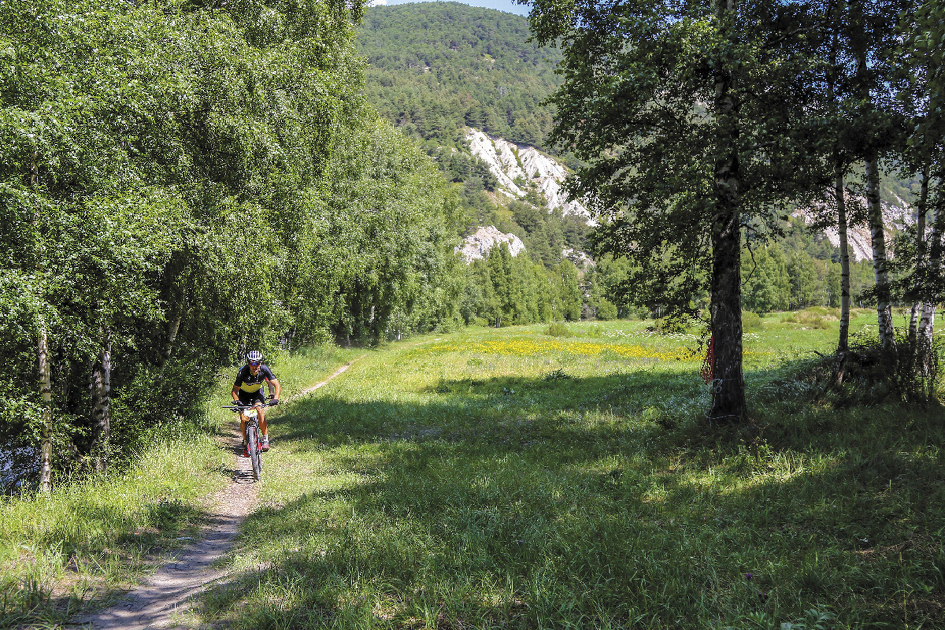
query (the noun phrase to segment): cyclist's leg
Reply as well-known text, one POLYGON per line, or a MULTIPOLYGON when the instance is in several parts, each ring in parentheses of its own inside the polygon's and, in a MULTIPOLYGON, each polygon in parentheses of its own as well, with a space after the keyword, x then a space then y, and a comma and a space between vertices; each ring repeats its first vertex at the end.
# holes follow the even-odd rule
POLYGON ((258 407, 258 413, 261 447, 263 451, 268 451, 270 447, 267 424, 265 416, 265 407, 258 407))
MULTIPOLYGON (((255 393, 246 393, 241 391, 238 395, 238 404, 241 406, 248 406, 260 403, 263 400, 261 394, 255 393)), ((244 449, 244 456, 248 454, 246 440, 246 426, 247 418, 243 411, 240 411, 240 434, 244 449)))
POLYGON ((260 430, 262 436, 268 436, 268 430, 266 418, 265 409, 261 407, 258 413, 260 430))

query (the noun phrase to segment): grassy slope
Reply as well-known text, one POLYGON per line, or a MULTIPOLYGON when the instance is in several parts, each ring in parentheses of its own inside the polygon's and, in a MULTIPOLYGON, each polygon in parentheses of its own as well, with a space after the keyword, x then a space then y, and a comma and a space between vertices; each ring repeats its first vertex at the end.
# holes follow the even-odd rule
MULTIPOLYGON (((886 408, 840 410, 809 407, 791 394, 804 386, 792 380, 777 384, 793 359, 831 346, 836 332, 766 318, 763 331, 746 335, 746 367, 754 419, 766 428, 761 436, 700 429, 698 419, 709 403, 706 388, 696 376, 701 358, 688 353, 696 338, 646 336, 640 323, 581 324, 571 327, 575 337, 549 337, 542 326, 497 330, 473 329, 447 336, 427 337, 366 353, 347 373, 324 388, 277 409, 271 425, 274 447, 267 456, 261 508, 246 521, 240 547, 229 558, 237 573, 201 600, 204 619, 229 628, 709 627, 780 628, 782 622, 823 621, 830 627, 930 627, 944 623, 943 411, 886 408)), ((43 566, 61 574, 66 555, 28 526, 14 527, 13 501, 0 513, 7 550, 34 544, 36 554, 3 560, 10 576, 23 575, 23 566, 43 566)), ((350 355, 300 355, 277 365, 277 375, 295 392, 329 373, 350 355)), ((218 484, 222 479, 212 449, 192 474, 218 484)), ((200 491, 180 501, 198 522, 200 491)), ((108 541, 106 536, 83 553, 93 558, 108 541)), ((873 316, 864 313, 853 329, 873 324, 873 316)), ((123 527, 129 540, 138 524, 123 527)))
MULTIPOLYGON (((700 359, 686 359, 693 338, 654 338, 625 323, 575 326, 575 338, 551 338, 539 327, 504 330, 470 330, 456 335, 426 338, 370 354, 329 387, 285 410, 272 429, 277 446, 269 455, 263 508, 247 521, 243 547, 232 559, 245 572, 204 599, 204 615, 228 627, 265 628, 298 627, 780 627, 782 622, 826 621, 833 614, 835 627, 942 623, 945 513, 942 509, 942 412, 894 408, 838 410, 808 408, 772 383, 785 369, 779 356, 830 347, 835 332, 767 321, 767 330, 747 337, 746 350, 755 419, 766 427, 762 440, 702 431, 696 421, 709 404, 707 391, 695 375, 700 359)), ((865 314, 854 327, 869 325, 873 316, 865 314)))

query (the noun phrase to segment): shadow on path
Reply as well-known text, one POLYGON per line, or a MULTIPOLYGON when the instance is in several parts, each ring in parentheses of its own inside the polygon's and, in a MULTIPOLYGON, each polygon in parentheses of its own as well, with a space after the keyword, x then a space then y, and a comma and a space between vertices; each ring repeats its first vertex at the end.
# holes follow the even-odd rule
POLYGON ((249 460, 239 456, 230 484, 214 496, 211 518, 202 538, 177 552, 176 559, 166 564, 116 604, 97 613, 85 614, 73 618, 69 625, 102 630, 117 628, 136 630, 155 628, 174 627, 175 615, 189 610, 191 599, 219 579, 226 576, 226 570, 212 568, 213 563, 229 550, 242 522, 256 504, 257 487, 253 482, 249 460))
MULTIPOLYGON (((232 471, 232 482, 212 497, 210 522, 200 539, 178 551, 174 560, 166 564, 113 606, 95 613, 83 614, 72 618, 68 626, 99 630, 120 629, 127 630, 145 630, 153 628, 177 628, 188 627, 182 616, 190 610, 193 599, 228 575, 228 571, 212 566, 230 549, 244 519, 256 507, 258 487, 254 482, 249 458, 236 456, 236 469, 232 471)), ((337 370, 325 380, 292 397, 297 398, 317 389, 348 369, 354 360, 337 370)), ((234 454, 241 450, 239 432, 234 431, 231 438, 234 454)))

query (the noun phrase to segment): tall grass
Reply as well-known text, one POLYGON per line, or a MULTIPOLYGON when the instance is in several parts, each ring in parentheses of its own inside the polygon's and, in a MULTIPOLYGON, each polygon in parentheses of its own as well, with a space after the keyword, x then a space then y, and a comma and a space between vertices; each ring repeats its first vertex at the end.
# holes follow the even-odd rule
MULTIPOLYGON (((568 324, 569 337, 549 336, 547 326, 469 330, 454 334, 424 337, 370 351, 327 386, 270 411, 273 449, 267 453, 260 508, 246 520, 238 545, 226 560, 233 571, 199 599, 197 612, 203 624, 231 628, 789 628, 936 627, 945 624, 945 450, 942 407, 883 406, 841 409, 810 404, 804 382, 791 377, 813 351, 830 352, 837 332, 768 315, 760 332, 745 334, 745 359, 752 423, 747 429, 708 427, 702 419, 711 397, 698 375, 702 357, 700 331, 663 335, 647 332, 645 321, 568 324)), ((110 478, 100 491, 82 485, 55 494, 48 529, 40 498, 7 500, 0 517, 5 528, 5 611, 47 610, 50 592, 88 601, 90 581, 125 583, 135 563, 109 554, 145 534, 170 538, 201 520, 200 489, 187 490, 186 475, 211 486, 225 482, 221 453, 208 440, 202 456, 171 477, 183 490, 150 489, 132 477, 152 465, 110 478), (159 495, 180 501, 163 522, 135 502, 160 506, 159 495), (89 558, 114 558, 113 570, 87 568, 89 558), (81 578, 70 577, 71 557, 82 559, 81 578), (73 510, 95 516, 70 520, 61 514, 73 510)), ((287 399, 361 353, 317 350, 273 360, 287 399)), ((218 402, 225 402, 229 377, 221 378, 218 402)), ((854 320, 854 332, 872 322, 865 316, 854 320)), ((211 423, 233 422, 221 413, 211 423)))
POLYGON ((1 499, 0 513, 0 626, 16 626, 23 621, 60 620, 85 606, 91 597, 109 597, 132 582, 158 558, 155 552, 172 544, 175 538, 189 534, 204 521, 206 511, 200 499, 227 482, 226 472, 232 465, 207 433, 181 427, 168 427, 154 432, 152 448, 140 454, 136 468, 92 478, 60 480, 52 495, 26 493, 1 499))
MULTIPOLYGON (((218 438, 237 425, 234 415, 218 407, 228 401, 236 367, 218 374, 217 390, 199 427, 182 424, 155 424, 141 442, 148 446, 133 459, 135 465, 103 475, 71 479, 59 478, 50 496, 27 491, 0 500, 0 627, 54 625, 80 610, 110 602, 166 558, 166 554, 194 535, 210 514, 209 496, 231 481, 235 456, 218 438)), ((271 361, 283 385, 283 397, 289 397, 325 377, 355 353, 331 348, 310 348, 290 355, 274 356, 271 361)))
POLYGON ((262 507, 247 521, 240 549, 230 558, 237 576, 206 594, 200 611, 207 621, 238 628, 332 627, 337 628, 634 628, 931 627, 941 623, 945 592, 943 430, 941 407, 918 409, 894 406, 840 410, 812 407, 789 382, 793 358, 832 347, 831 331, 772 320, 746 344, 753 424, 751 431, 708 429, 701 420, 710 398, 698 374, 698 335, 652 336, 637 323, 570 325, 571 338, 550 337, 544 327, 471 331, 389 347, 356 363, 346 375, 307 400, 282 410, 270 427, 277 445, 268 455, 262 507))

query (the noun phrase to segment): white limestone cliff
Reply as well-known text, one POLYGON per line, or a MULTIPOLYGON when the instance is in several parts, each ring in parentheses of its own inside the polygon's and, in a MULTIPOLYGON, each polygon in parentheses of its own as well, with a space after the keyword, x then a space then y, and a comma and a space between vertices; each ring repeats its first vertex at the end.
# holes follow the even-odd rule
POLYGON ((510 196, 520 198, 525 196, 526 190, 515 181, 530 182, 546 199, 549 210, 556 210, 565 215, 575 215, 590 219, 590 213, 581 203, 568 199, 563 188, 563 183, 567 173, 565 167, 552 158, 527 145, 520 145, 498 138, 493 138, 480 131, 471 128, 467 130, 466 139, 469 144, 471 153, 484 161, 498 180, 502 191, 510 196))
POLYGON ((479 228, 475 233, 466 237, 461 245, 455 249, 464 257, 468 265, 472 260, 486 258, 493 247, 506 243, 513 257, 526 250, 523 243, 516 235, 503 233, 493 226, 479 228))

